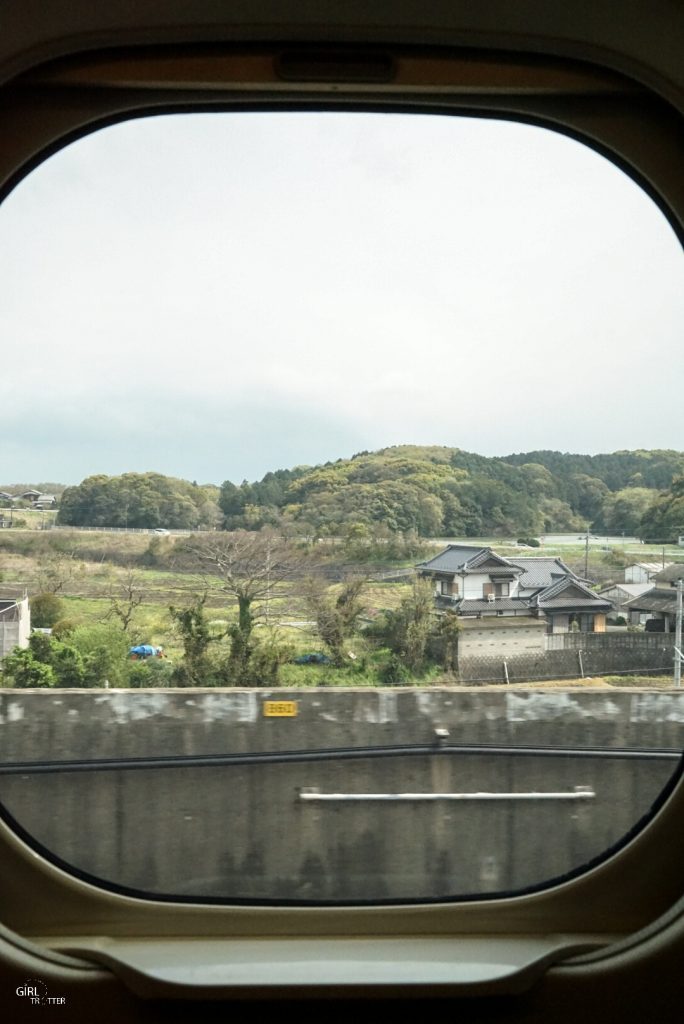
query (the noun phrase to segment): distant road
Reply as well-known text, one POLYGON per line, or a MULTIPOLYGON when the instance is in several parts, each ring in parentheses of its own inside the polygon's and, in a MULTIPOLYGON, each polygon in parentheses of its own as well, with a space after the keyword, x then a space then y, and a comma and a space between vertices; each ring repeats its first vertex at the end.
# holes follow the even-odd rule
POLYGON ((160 533, 154 528, 101 527, 78 526, 58 524, 45 525, 46 529, 74 532, 120 533, 154 535, 161 536, 167 535, 179 536, 213 532, 207 530, 165 529, 165 533, 160 533))
MULTIPOLYGON (((450 537, 430 539, 430 543, 439 546, 449 544, 456 544, 470 546, 516 546, 515 539, 494 538, 450 537)), ((568 546, 586 543, 586 534, 576 533, 562 534, 541 534, 536 536, 541 543, 541 548, 530 548, 526 549, 520 544, 521 550, 540 553, 544 546, 568 546)), ((622 547, 628 544, 633 545, 641 545, 639 538, 630 536, 614 536, 598 535, 589 533, 589 547, 622 547)))
MULTIPOLYGON (((589 547, 623 547, 628 544, 637 546, 641 543, 639 538, 631 536, 615 536, 597 535, 589 533, 589 547)), ((551 534, 539 535, 539 539, 543 544, 556 545, 574 545, 586 542, 586 534, 572 533, 574 534, 551 534)))

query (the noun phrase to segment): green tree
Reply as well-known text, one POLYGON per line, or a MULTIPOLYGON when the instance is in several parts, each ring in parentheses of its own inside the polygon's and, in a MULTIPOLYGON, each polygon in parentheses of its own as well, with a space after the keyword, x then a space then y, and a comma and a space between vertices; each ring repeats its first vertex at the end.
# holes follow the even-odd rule
POLYGON ((65 604, 55 593, 47 592, 38 594, 30 598, 31 623, 34 628, 51 628, 65 616, 65 604))
POLYGON ((242 489, 231 482, 231 481, 227 480, 221 485, 218 504, 228 524, 237 523, 241 515, 247 502, 245 494, 242 489))
POLYGON ((651 489, 639 487, 624 488, 609 495, 604 501, 602 511, 602 518, 606 530, 615 533, 636 534, 640 529, 643 517, 657 499, 657 492, 651 489))
POLYGON ((5 685, 21 688, 45 688, 54 687, 57 682, 56 676, 52 666, 39 660, 30 648, 17 649, 5 657, 2 662, 2 672, 5 685))
POLYGON ((543 532, 563 532, 585 529, 586 521, 572 510, 568 503, 557 498, 541 498, 540 503, 540 510, 542 518, 542 526, 543 532))
POLYGON ((3 662, 3 671, 18 687, 49 687, 53 686, 66 687, 81 687, 85 685, 85 671, 83 659, 79 651, 70 644, 40 633, 33 633, 29 639, 29 647, 14 652, 3 662))
POLYGON ((279 685, 280 668, 294 657, 294 648, 284 640, 276 628, 271 625, 259 630, 258 638, 252 636, 250 656, 245 666, 240 668, 240 675, 234 678, 235 685, 261 686, 272 687, 279 685))
POLYGON ((460 624, 458 616, 452 611, 447 610, 443 615, 439 616, 436 631, 437 635, 441 641, 442 649, 442 662, 444 670, 449 673, 456 673, 458 666, 458 639, 460 631, 460 624))
POLYGON ((673 482, 671 488, 658 496, 650 508, 643 514, 639 527, 639 535, 646 540, 650 539, 661 540, 674 540, 684 533, 684 476, 679 476, 673 482))
POLYGON ((429 580, 415 579, 410 594, 402 600, 398 610, 386 612, 387 637, 390 648, 405 667, 415 674, 421 672, 425 666, 428 640, 434 628, 434 608, 433 589, 429 580))
POLYGON ((128 473, 117 477, 101 475, 88 477, 75 487, 67 488, 62 495, 57 522, 65 525, 94 526, 153 529, 162 527, 188 529, 214 525, 220 516, 217 499, 218 491, 157 473, 128 473))
POLYGON ((88 625, 81 625, 74 628, 68 636, 68 642, 80 652, 84 665, 84 685, 91 687, 101 687, 107 684, 114 687, 124 687, 129 685, 129 676, 134 664, 128 657, 130 637, 113 623, 99 623, 88 625))
POLYGON ((572 474, 565 486, 565 498, 574 509, 591 524, 602 529, 602 521, 601 517, 603 504, 609 493, 609 487, 600 479, 580 473, 572 474))
POLYGON ((213 634, 207 621, 205 607, 208 594, 206 590, 203 595, 197 595, 192 603, 184 608, 169 607, 170 614, 183 646, 183 661, 174 672, 174 680, 182 685, 200 686, 212 684, 216 673, 216 665, 210 656, 210 646, 223 639, 227 635, 225 631, 219 634, 213 634))
POLYGON ((311 559, 292 542, 274 529, 266 527, 256 533, 243 530, 200 538, 190 546, 205 576, 207 588, 212 587, 218 577, 220 588, 237 603, 237 621, 227 630, 231 640, 231 649, 226 668, 230 681, 236 684, 253 678, 251 666, 260 642, 253 634, 256 623, 268 620, 270 603, 278 588, 301 573, 304 567, 311 559))
POLYGON ((84 660, 79 650, 70 643, 58 640, 52 642, 51 662, 59 687, 74 688, 80 688, 89 685, 84 660))
POLYGON ((588 520, 602 527, 602 505, 613 491, 664 488, 684 469, 684 454, 675 451, 619 452, 608 455, 588 456, 542 451, 491 459, 454 448, 407 445, 367 452, 316 467, 302 467, 270 473, 257 483, 223 484, 221 502, 227 526, 258 529, 264 524, 288 523, 297 535, 353 540, 354 532, 364 528, 372 532, 381 524, 393 533, 417 532, 420 536, 498 534, 533 534, 541 531, 582 529, 588 520))
POLYGON ((338 666, 344 663, 344 650, 345 642, 353 633, 363 609, 362 594, 366 581, 361 577, 347 579, 336 592, 326 586, 325 582, 318 578, 309 577, 304 588, 305 601, 308 613, 315 622, 318 635, 331 654, 334 664, 338 666))

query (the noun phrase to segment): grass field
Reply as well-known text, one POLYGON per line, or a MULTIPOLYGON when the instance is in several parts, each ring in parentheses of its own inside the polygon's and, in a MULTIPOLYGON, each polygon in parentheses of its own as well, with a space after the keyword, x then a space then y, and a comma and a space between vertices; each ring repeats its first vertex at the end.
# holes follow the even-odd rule
MULTIPOLYGON (((77 625, 116 621, 112 612, 114 601, 125 601, 127 588, 131 590, 137 603, 128 633, 131 641, 164 646, 170 662, 181 660, 182 648, 169 608, 185 608, 206 590, 206 608, 213 631, 223 634, 237 616, 236 599, 221 589, 221 579, 174 567, 174 549, 182 538, 156 538, 141 534, 33 530, 0 531, 0 583, 5 587, 24 584, 30 595, 53 589, 64 602, 64 617, 77 625), (145 565, 152 554, 165 565, 145 565)), ((279 584, 259 610, 258 627, 277 630, 279 640, 290 648, 294 656, 323 650, 301 593, 301 580, 279 584)), ((372 685, 377 682, 378 661, 382 656, 368 640, 357 636, 348 646, 354 656, 346 667, 286 664, 282 668, 281 686, 345 686, 372 685)), ((603 550, 600 544, 589 549, 589 573, 603 580, 608 572, 618 579, 626 560, 653 561, 682 557, 682 549, 640 544, 637 557, 630 558, 619 549, 603 550)), ((365 586, 363 598, 367 616, 371 619, 384 609, 396 609, 410 590, 410 581, 386 582, 370 579, 365 586)), ((525 550, 492 538, 468 539, 469 544, 490 545, 503 554, 532 556, 558 555, 570 565, 583 563, 585 550, 583 542, 525 550)), ((524 686, 565 687, 631 686, 668 687, 672 680, 612 677, 601 679, 531 683, 524 686)), ((436 669, 427 673, 419 685, 454 684, 436 669)), ((340 584, 330 584, 333 595, 340 584)), ((31 513, 35 521, 42 514, 31 513)))
MULTIPOLYGON (((11 512, 11 517, 14 522, 22 524, 19 528, 32 531, 39 530, 48 530, 56 520, 57 511, 48 510, 44 511, 39 511, 31 509, 13 509, 11 512)), ((10 515, 10 509, 0 509, 0 514, 9 519, 10 515)))

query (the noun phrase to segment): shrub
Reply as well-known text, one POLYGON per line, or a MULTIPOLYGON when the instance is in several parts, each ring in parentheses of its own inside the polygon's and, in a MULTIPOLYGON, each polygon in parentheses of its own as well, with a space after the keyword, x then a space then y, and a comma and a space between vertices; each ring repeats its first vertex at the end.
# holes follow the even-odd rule
POLYGON ((91 687, 102 687, 108 682, 111 686, 127 686, 131 663, 128 659, 129 640, 119 628, 110 624, 79 625, 68 636, 69 642, 79 651, 83 658, 85 673, 85 685, 91 687))
POLYGON ((284 642, 276 630, 269 630, 265 636, 259 638, 252 648, 241 678, 234 681, 236 685, 261 686, 278 686, 281 666, 291 661, 294 655, 294 649, 292 645, 284 642))
POLYGON ((6 657, 2 663, 3 677, 5 684, 19 688, 38 688, 55 687, 57 680, 52 666, 38 660, 29 647, 22 650, 17 650, 6 657))
POLYGON ((380 681, 385 685, 408 685, 412 677, 412 673, 397 654, 391 654, 385 665, 383 665, 379 672, 380 681))
POLYGON ((173 543, 170 539, 157 536, 153 536, 150 541, 146 549, 140 555, 138 559, 138 563, 143 566, 152 567, 168 566, 170 553, 173 549, 173 543))
POLYGON ((137 661, 131 663, 128 672, 128 685, 133 688, 147 688, 151 686, 153 677, 151 667, 146 661, 137 661))
POLYGON ((67 688, 80 688, 88 685, 86 678, 86 670, 83 657, 79 651, 71 645, 55 639, 52 644, 52 665, 57 681, 56 686, 67 688))
POLYGON ((435 627, 432 587, 428 581, 414 580, 410 594, 402 600, 398 609, 385 613, 387 629, 388 646, 412 672, 420 672, 424 666, 426 658, 426 651, 428 640, 435 627))
POLYGON ((53 624, 52 631, 52 637, 61 638, 70 636, 77 627, 75 620, 67 618, 63 618, 53 624))
POLYGON ((437 634, 441 642, 442 666, 446 672, 453 673, 457 671, 458 665, 458 638, 460 631, 460 623, 458 618, 452 611, 448 611, 440 618, 437 629, 437 634))
POLYGON ((56 594, 49 592, 34 595, 30 600, 31 620, 33 627, 44 628, 52 628, 59 620, 64 618, 65 612, 65 604, 56 594))

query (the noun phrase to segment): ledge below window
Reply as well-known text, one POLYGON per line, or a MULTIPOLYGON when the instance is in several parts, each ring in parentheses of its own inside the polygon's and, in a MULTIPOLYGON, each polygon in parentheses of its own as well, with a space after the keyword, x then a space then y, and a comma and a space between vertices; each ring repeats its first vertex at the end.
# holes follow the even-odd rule
POLYGON ((46 943, 64 952, 110 968, 135 995, 150 998, 179 998, 198 999, 230 997, 321 996, 334 992, 337 996, 380 995, 401 990, 401 995, 425 994, 426 988, 434 995, 516 994, 525 991, 552 965, 607 945, 608 936, 554 934, 545 936, 431 938, 229 939, 122 939, 73 938, 63 946, 53 938, 46 943))

